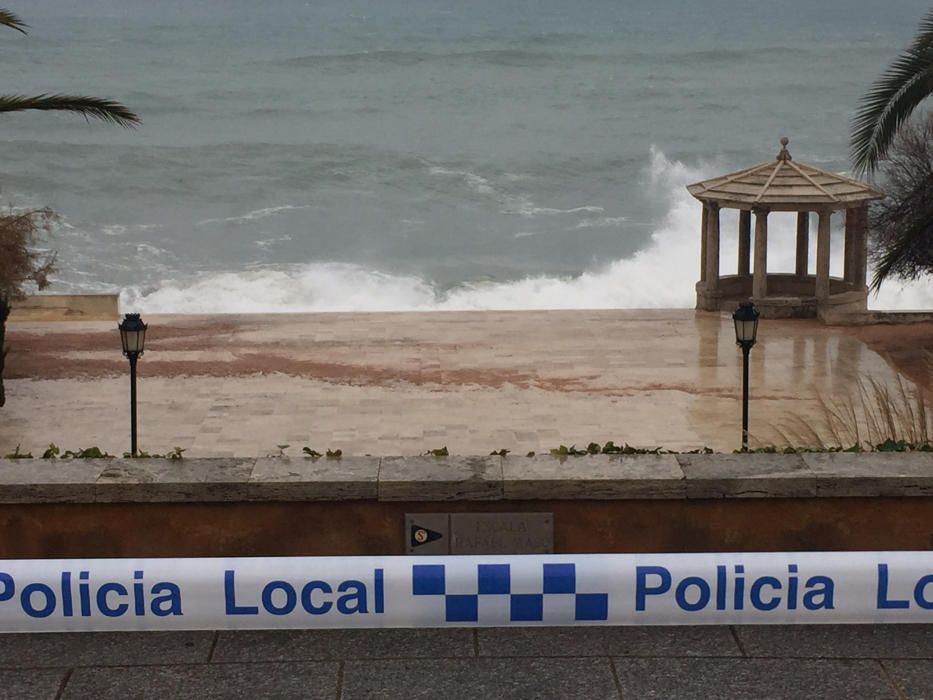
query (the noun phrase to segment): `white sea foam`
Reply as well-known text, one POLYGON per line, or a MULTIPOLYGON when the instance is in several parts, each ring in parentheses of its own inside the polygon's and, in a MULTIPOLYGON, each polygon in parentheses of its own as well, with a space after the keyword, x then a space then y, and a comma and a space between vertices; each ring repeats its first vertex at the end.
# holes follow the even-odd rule
POLYGON ((142 258, 160 258, 170 256, 169 251, 159 247, 143 242, 135 244, 137 255, 142 258))
POLYGON ((933 309, 933 284, 930 279, 921 279, 907 284, 894 282, 885 283, 876 297, 869 300, 870 308, 882 310, 928 310, 933 309))
POLYGON ((600 213, 604 211, 603 207, 588 205, 564 209, 547 207, 538 207, 532 206, 521 211, 520 213, 525 216, 532 217, 539 215, 553 215, 583 213, 600 213))
MULTIPOLYGON (((502 213, 511 214, 516 214, 524 218, 534 218, 539 216, 568 215, 583 213, 601 213, 605 211, 603 207, 592 205, 585 205, 568 208, 540 207, 526 195, 508 193, 497 189, 493 182, 487 178, 472 172, 435 166, 428 169, 429 173, 436 176, 457 178, 462 180, 474 193, 491 198, 502 205, 502 213)), ((505 180, 514 180, 515 176, 510 177, 507 173, 505 180)))
POLYGON ((449 169, 437 166, 429 168, 429 172, 434 175, 445 176, 452 176, 462 178, 469 188, 480 194, 496 194, 495 190, 488 179, 474 173, 467 171, 449 169))
MULTIPOLYGON (((681 308, 695 305, 694 283, 698 277, 700 208, 684 186, 713 173, 708 167, 693 168, 667 158, 653 148, 644 185, 666 201, 667 213, 652 234, 647 245, 632 256, 598 266, 573 277, 533 276, 516 281, 467 283, 445 292, 420 277, 388 274, 351 264, 323 263, 208 274, 186 283, 166 282, 154 291, 123 290, 122 299, 125 308, 156 313, 178 313, 451 310, 486 309, 681 308)), ((769 269, 777 272, 794 270, 795 215, 774 213, 769 219, 769 269)), ((869 302, 872 308, 933 308, 933 287, 926 280, 904 285, 888 284, 869 302)), ((722 222, 722 272, 728 274, 736 268, 736 212, 724 211, 722 222)), ((832 275, 842 272, 842 231, 834 229, 832 275)), ((436 174, 458 175, 478 191, 493 187, 460 171, 434 170, 436 174)), ((811 236, 810 271, 815 265, 815 236, 811 236)), ((590 211, 599 208, 579 207, 573 211, 590 211)))
POLYGON ((292 237, 290 235, 286 234, 281 236, 257 240, 253 244, 262 249, 267 249, 276 244, 277 243, 292 241, 292 237))
POLYGON ((122 307, 156 313, 256 313, 318 311, 383 311, 425 309, 432 308, 435 297, 434 288, 419 278, 388 275, 353 265, 333 263, 300 266, 288 269, 264 269, 203 275, 194 282, 182 285, 167 283, 149 294, 126 289, 121 296, 122 307))
POLYGON ((627 217, 621 216, 617 217, 609 217, 585 218, 575 225, 573 229, 600 228, 618 227, 627 221, 627 217))
POLYGON ((123 236, 130 230, 147 231, 156 230, 162 228, 162 224, 134 224, 129 226, 120 224, 100 225, 100 232, 105 235, 114 237, 123 236))
POLYGON ((311 205, 282 205, 280 206, 263 208, 251 211, 239 216, 220 218, 210 218, 199 221, 197 225, 205 225, 219 223, 244 223, 255 220, 277 215, 287 211, 308 209, 311 205))

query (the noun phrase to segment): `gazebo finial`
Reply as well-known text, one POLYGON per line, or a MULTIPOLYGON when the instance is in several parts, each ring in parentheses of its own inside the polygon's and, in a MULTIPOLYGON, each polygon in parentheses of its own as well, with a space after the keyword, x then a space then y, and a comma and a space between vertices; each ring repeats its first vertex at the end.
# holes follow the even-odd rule
POLYGON ((780 143, 782 147, 779 153, 776 158, 776 160, 781 161, 788 161, 793 160, 787 148, 788 142, 789 144, 789 139, 785 136, 780 139, 780 143))

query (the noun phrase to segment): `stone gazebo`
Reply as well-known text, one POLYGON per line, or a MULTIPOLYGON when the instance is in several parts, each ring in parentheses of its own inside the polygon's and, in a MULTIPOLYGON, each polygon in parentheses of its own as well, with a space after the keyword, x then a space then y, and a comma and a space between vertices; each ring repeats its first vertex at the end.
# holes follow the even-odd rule
POLYGON ((733 310, 738 303, 751 300, 766 317, 824 317, 834 312, 866 312, 868 291, 866 285, 867 259, 866 236, 868 202, 883 197, 881 192, 861 182, 792 160, 787 148, 788 138, 781 138, 782 148, 775 160, 688 186, 688 191, 702 203, 701 280, 696 284, 698 310, 733 310), (797 212, 795 273, 767 273, 768 215, 772 212, 797 212), (720 275, 720 211, 722 207, 739 209, 738 260, 736 275, 720 275), (845 213, 844 276, 830 277, 830 245, 831 215, 839 210, 845 213), (808 274, 810 213, 818 215, 816 275, 808 274), (751 216, 755 213, 754 263, 751 267, 751 216))

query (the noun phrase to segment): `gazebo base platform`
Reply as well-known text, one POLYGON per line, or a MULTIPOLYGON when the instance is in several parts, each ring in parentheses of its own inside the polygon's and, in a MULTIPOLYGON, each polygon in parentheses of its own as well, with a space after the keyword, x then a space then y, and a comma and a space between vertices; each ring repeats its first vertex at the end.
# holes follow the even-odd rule
POLYGON ((734 311, 740 303, 751 301, 759 310, 763 318, 817 318, 832 323, 867 312, 868 289, 864 287, 858 289, 846 280, 839 278, 830 278, 830 295, 821 301, 815 295, 815 275, 800 276, 792 274, 768 274, 767 279, 768 296, 758 297, 752 295, 752 278, 748 276, 729 276, 719 278, 716 290, 709 290, 703 281, 696 284, 697 310, 718 311, 734 311))

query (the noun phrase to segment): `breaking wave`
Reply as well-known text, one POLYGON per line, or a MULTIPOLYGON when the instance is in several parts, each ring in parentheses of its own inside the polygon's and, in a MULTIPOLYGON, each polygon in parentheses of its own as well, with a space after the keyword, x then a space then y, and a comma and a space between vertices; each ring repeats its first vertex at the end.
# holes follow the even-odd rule
MULTIPOLYGON (((153 290, 125 289, 120 296, 124 308, 153 313, 263 313, 288 312, 556 309, 654 308, 689 308, 695 304, 694 286, 698 277, 700 208, 684 186, 713 173, 708 167, 692 167, 669 159, 657 149, 652 149, 645 181, 654 193, 666 200, 666 213, 645 246, 634 254, 568 277, 536 275, 517 280, 468 282, 446 290, 419 276, 393 274, 353 264, 328 262, 209 273, 187 280, 167 280, 153 290)), ((906 284, 888 284, 868 302, 873 309, 933 308, 933 289, 925 280, 906 284)), ((774 214, 769 220, 769 271, 793 271, 795 222, 793 214, 774 214)), ((735 267, 736 235, 736 212, 722 212, 722 271, 727 274, 735 267)), ((514 210, 526 216, 575 212, 600 213, 600 207, 581 207, 565 210, 532 207, 526 201, 508 201, 514 210)), ((434 169, 434 175, 460 178, 478 193, 488 194, 493 191, 486 180, 465 171, 434 169)), ((842 262, 841 230, 834 230, 832 274, 841 275, 842 262)), ((595 217, 583 220, 579 226, 604 227, 619 225, 621 219, 595 217)), ((289 206, 250 212, 243 219, 275 215, 289 206)), ((811 236, 810 270, 815 264, 815 236, 811 236)))

